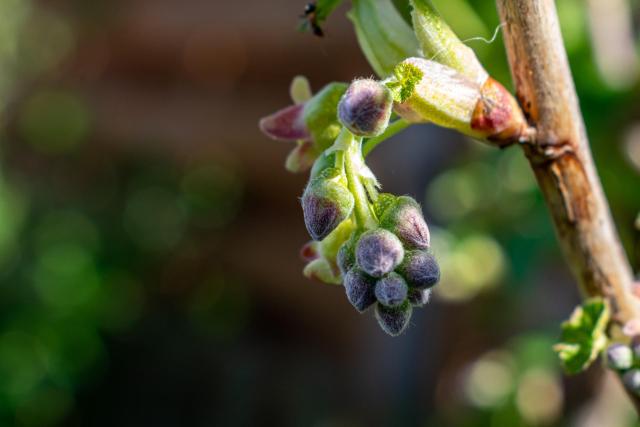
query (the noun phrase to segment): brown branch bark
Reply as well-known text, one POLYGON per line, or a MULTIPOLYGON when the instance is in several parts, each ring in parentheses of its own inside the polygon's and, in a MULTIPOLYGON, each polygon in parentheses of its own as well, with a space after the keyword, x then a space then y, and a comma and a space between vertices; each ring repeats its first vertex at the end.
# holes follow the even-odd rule
MULTIPOLYGON (((535 129, 535 137, 523 145, 551 214, 562 250, 585 296, 602 296, 610 301, 615 321, 621 324, 640 316, 639 304, 632 292, 633 274, 621 245, 593 162, 561 34, 553 0, 497 0, 498 8, 504 27, 505 44, 518 99, 530 123, 535 129)), ((639 408, 638 399, 634 398, 634 404, 639 408)))

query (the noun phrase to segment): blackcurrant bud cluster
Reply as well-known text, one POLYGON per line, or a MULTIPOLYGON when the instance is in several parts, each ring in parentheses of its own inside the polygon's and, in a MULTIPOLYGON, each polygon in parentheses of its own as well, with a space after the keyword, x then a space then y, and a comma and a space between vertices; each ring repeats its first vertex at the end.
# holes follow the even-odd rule
POLYGON ((438 263, 429 251, 429 232, 418 204, 411 198, 407 196, 396 197, 389 194, 381 194, 377 205, 387 205, 378 210, 379 216, 378 227, 361 233, 357 229, 352 235, 340 248, 338 256, 338 265, 344 276, 344 285, 348 300, 359 312, 363 312, 375 303, 375 317, 384 331, 394 336, 403 332, 410 320, 413 307, 422 307, 428 302, 431 288, 438 282, 440 273, 438 263))
POLYGON ((375 316, 383 330, 394 337, 405 330, 410 320, 413 308, 424 306, 429 300, 430 288, 438 282, 440 273, 437 261, 429 249, 430 240, 429 231, 418 203, 410 197, 379 193, 379 183, 365 163, 362 150, 363 139, 377 137, 387 129, 394 105, 394 94, 386 83, 370 79, 361 79, 353 81, 339 98, 327 95, 341 92, 324 90, 299 108, 296 114, 285 111, 269 117, 260 124, 273 135, 293 135, 297 138, 309 138, 315 131, 315 142, 325 126, 333 127, 334 121, 326 119, 333 115, 342 128, 331 146, 324 148, 313 163, 309 180, 301 198, 304 221, 308 232, 313 240, 303 247, 302 255, 307 264, 304 270, 305 276, 333 284, 343 284, 348 301, 361 313, 375 305, 375 316))

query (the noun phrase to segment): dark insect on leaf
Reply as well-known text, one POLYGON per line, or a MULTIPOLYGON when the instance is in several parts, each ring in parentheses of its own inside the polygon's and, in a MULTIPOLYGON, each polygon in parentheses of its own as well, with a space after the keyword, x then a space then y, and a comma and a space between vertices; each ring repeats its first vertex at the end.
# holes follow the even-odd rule
POLYGON ((303 13, 300 17, 303 20, 300 26, 300 31, 311 31, 315 36, 322 37, 325 35, 321 25, 343 0, 319 0, 310 2, 305 5, 303 13))

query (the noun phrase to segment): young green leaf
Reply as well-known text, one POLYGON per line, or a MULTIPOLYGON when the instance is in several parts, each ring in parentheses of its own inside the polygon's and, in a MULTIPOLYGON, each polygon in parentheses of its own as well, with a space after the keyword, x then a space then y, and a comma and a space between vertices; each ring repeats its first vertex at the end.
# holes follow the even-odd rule
POLYGON ((383 78, 389 76, 392 72, 394 67, 405 58, 419 55, 419 45, 410 25, 406 23, 393 4, 391 0, 352 0, 352 8, 347 15, 353 23, 357 38, 361 48, 369 63, 378 76, 383 78))
POLYGON ((561 342, 555 345, 554 349, 558 355, 564 370, 568 374, 575 374, 583 371, 591 364, 606 345, 607 341, 605 330, 610 318, 609 304, 601 298, 594 298, 586 301, 580 306, 576 307, 569 320, 562 323, 561 342))

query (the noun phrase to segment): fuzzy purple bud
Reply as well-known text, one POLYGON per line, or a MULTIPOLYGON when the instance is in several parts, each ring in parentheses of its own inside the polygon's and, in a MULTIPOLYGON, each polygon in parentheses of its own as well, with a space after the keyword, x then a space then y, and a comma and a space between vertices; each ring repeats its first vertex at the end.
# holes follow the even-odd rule
POLYGON ((412 305, 407 301, 398 307, 388 307, 381 304, 380 303, 376 304, 375 314, 378 322, 382 329, 388 334, 392 336, 397 336, 405 330, 409 323, 412 312, 412 305))
POLYGON ((376 283, 375 290, 375 295, 378 301, 382 304, 389 307, 396 307, 402 304, 407 299, 408 288, 407 283, 399 274, 391 272, 376 283))
POLYGON ((440 280, 440 271, 439 266, 434 256, 426 251, 422 250, 406 251, 404 259, 398 270, 405 278, 409 286, 421 289, 429 288, 435 285, 440 280))
POLYGON ((400 196, 385 211, 381 217, 380 222, 382 227, 391 231, 396 234, 405 245, 410 248, 421 249, 428 249, 430 242, 430 235, 428 227, 424 220, 420 206, 413 198, 406 196, 400 196))
POLYGON ((379 135, 384 132, 388 124, 392 110, 393 104, 393 97, 391 92, 383 83, 370 79, 361 79, 353 81, 343 96, 338 105, 338 117, 344 126, 355 135, 367 137, 371 137, 379 135))
POLYGON ((413 307, 422 307, 426 305, 430 299, 431 291, 430 289, 419 289, 413 288, 409 289, 408 296, 408 300, 413 307))
POLYGON ((358 266, 367 273, 374 277, 379 278, 392 271, 402 262, 404 255, 404 250, 400 241, 393 233, 383 229, 375 229, 363 233, 356 246, 356 258, 358 266))
POLYGON ((377 300, 374 293, 375 279, 368 276, 359 269, 353 268, 344 276, 344 285, 348 300, 361 314, 377 300))
POLYGON ((618 370, 625 370, 631 368, 633 361, 633 353, 630 347, 623 344, 617 343, 609 346, 606 351, 606 360, 607 364, 611 369, 618 370))
POLYGON ((353 196, 339 178, 325 178, 331 174, 327 171, 308 184, 302 197, 302 205, 305 224, 310 235, 315 240, 322 240, 328 235, 343 221, 351 214, 354 204, 354 200, 353 196))

